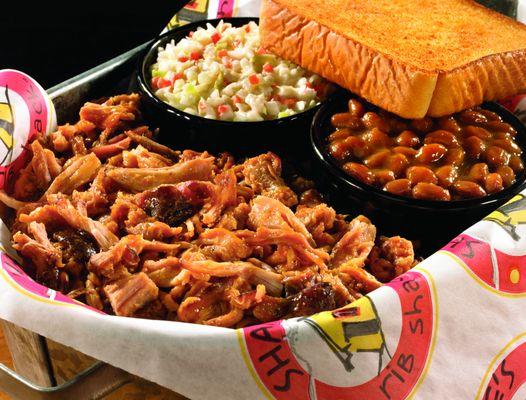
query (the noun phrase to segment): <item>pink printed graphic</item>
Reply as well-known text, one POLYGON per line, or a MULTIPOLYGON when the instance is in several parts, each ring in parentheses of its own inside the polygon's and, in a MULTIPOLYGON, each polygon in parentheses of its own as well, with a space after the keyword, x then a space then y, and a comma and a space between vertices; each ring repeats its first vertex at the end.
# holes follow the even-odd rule
POLYGON ((232 17, 233 15, 235 4, 235 0, 219 0, 217 15, 217 18, 221 18, 232 17))
POLYGON ((24 148, 17 158, 13 156, 15 150, 20 150, 25 144, 33 139, 35 135, 44 133, 48 124, 49 109, 45 94, 35 81, 28 76, 20 72, 12 70, 2 70, 0 74, 0 89, 1 93, 0 106, 2 110, 3 119, 0 119, 0 144, 3 156, 0 160, 0 189, 4 187, 7 191, 11 189, 9 185, 15 173, 27 163, 29 155, 28 150, 24 148), (29 116, 29 121, 16 121, 12 100, 15 95, 22 98, 29 116), (21 143, 21 137, 15 137, 15 125, 17 130, 21 130, 27 135, 27 139, 21 143), (19 125, 26 122, 26 126, 19 125))
MULTIPOLYGON (((384 365, 380 365, 372 378, 358 385, 345 387, 332 385, 317 379, 305 365, 310 365, 306 359, 299 357, 291 345, 291 339, 282 321, 268 323, 246 328, 243 331, 246 345, 253 367, 261 381, 275 399, 308 399, 312 400, 351 399, 402 399, 408 396, 421 378, 430 355, 434 328, 434 307, 431 289, 425 277, 417 271, 410 271, 388 284, 396 293, 400 300, 401 308, 401 332, 398 344, 389 354, 389 361, 384 365)), ((385 343, 379 315, 375 313, 375 318, 350 322, 347 316, 360 318, 361 311, 347 307, 331 312, 335 317, 330 326, 316 326, 328 336, 328 332, 343 329, 344 336, 348 342, 346 347, 336 349, 327 342, 328 348, 312 349, 313 354, 318 351, 341 351, 348 362, 357 354, 348 350, 351 346, 351 342, 367 336, 364 343, 369 344, 375 340, 385 343)), ((367 298, 373 309, 377 309, 371 299, 367 298)), ((352 367, 346 373, 353 374, 352 367)), ((368 303, 357 303, 357 307, 368 303)), ((313 324, 314 317, 310 320, 309 325, 313 324)))
POLYGON ((466 266, 481 280, 487 285, 502 292, 509 293, 526 293, 526 255, 515 256, 507 254, 496 249, 492 249, 490 245, 485 242, 465 234, 461 234, 447 245, 444 249, 454 254, 463 261, 466 266))
POLYGON ((495 287, 494 280, 494 272, 491 254, 491 248, 487 243, 465 234, 461 234, 442 249, 454 254, 464 262, 470 269, 473 273, 489 286, 495 287))
POLYGON ((29 292, 42 298, 48 300, 53 300, 57 302, 72 304, 77 306, 86 308, 101 314, 106 314, 98 310, 89 306, 76 302, 67 296, 64 295, 57 291, 52 290, 37 283, 30 278, 17 264, 17 263, 4 253, 0 253, 1 267, 17 285, 29 292))
POLYGON ((495 249, 496 259, 498 265, 499 283, 499 290, 510 293, 526 293, 526 255, 516 256, 512 256, 495 249))
POLYGON ((483 399, 487 399, 510 400, 514 399, 519 389, 523 388, 526 381, 526 370, 525 366, 526 354, 526 343, 522 343, 507 355, 492 372, 491 377, 484 391, 483 399))
POLYGON ((499 102, 506 108, 512 112, 515 112, 516 109, 518 104, 526 97, 525 95, 516 95, 505 98, 499 102))

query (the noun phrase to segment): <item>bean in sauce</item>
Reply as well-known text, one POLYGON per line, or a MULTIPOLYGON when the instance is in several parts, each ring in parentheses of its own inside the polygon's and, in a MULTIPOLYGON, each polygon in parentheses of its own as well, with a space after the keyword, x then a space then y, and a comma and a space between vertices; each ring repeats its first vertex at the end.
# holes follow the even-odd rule
POLYGON ((347 112, 335 114, 331 121, 335 130, 328 138, 328 151, 346 173, 367 184, 375 186, 393 194, 421 199, 445 201, 480 197, 498 192, 512 185, 516 180, 516 176, 524 170, 522 150, 515 140, 516 131, 496 113, 477 107, 445 117, 406 120, 382 110, 373 111, 367 104, 357 99, 350 99, 347 112))

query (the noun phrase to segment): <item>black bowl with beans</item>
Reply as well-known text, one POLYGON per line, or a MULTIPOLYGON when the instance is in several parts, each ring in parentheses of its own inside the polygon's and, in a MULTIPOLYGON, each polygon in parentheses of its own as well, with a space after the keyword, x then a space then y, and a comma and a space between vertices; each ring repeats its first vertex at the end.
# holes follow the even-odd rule
POLYGON ((386 227, 416 238, 430 238, 435 246, 446 242, 455 235, 482 218, 525 187, 524 155, 522 149, 526 149, 526 129, 514 115, 496 103, 490 103, 446 117, 407 120, 382 110, 351 94, 342 94, 325 103, 316 114, 311 129, 311 143, 321 167, 317 169, 319 181, 341 206, 355 212, 359 206, 369 213, 376 213, 386 227))

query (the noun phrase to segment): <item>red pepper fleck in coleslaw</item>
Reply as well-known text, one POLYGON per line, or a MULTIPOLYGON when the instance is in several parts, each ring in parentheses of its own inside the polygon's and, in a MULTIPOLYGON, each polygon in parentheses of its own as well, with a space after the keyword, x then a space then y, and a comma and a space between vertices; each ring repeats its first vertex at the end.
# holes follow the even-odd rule
POLYGON ((159 48, 157 61, 151 68, 152 77, 151 84, 157 97, 176 108, 191 114, 213 119, 232 121, 255 121, 270 120, 290 116, 307 110, 317 105, 324 98, 329 86, 324 79, 288 61, 283 60, 261 48, 258 25, 253 22, 238 28, 222 21, 215 27, 209 24, 204 28, 200 28, 177 43, 173 42, 159 48))

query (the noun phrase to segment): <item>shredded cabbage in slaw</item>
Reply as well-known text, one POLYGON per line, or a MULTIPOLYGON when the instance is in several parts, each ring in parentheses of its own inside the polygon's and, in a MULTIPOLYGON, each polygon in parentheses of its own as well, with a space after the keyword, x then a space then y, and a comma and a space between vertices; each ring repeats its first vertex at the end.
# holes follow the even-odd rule
POLYGON ((228 23, 220 21, 216 28, 208 23, 205 28, 199 28, 177 43, 173 41, 158 49, 158 59, 151 69, 152 79, 151 85, 157 97, 172 106, 191 114, 211 119, 230 121, 254 121, 271 120, 293 115, 314 107, 324 98, 329 87, 327 81, 315 74, 311 73, 291 62, 283 60, 261 48, 258 25, 252 22, 237 28, 228 23))

